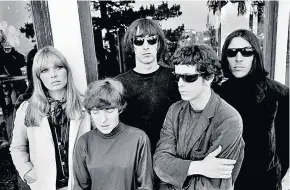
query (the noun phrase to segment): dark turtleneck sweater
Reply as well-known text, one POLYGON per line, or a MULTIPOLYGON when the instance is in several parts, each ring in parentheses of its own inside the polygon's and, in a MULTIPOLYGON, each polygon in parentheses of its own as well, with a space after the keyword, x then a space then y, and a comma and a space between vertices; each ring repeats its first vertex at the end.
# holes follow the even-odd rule
POLYGON ((160 137, 160 131, 162 127, 166 114, 169 108, 172 104, 180 99, 180 93, 179 95, 177 84, 174 80, 172 72, 174 70, 160 66, 157 70, 151 73, 147 74, 141 74, 131 70, 125 73, 121 74, 115 78, 121 81, 125 89, 125 93, 128 106, 120 116, 120 120, 124 123, 136 127, 145 131, 149 138, 151 143, 152 152, 154 153, 157 143, 160 137))
POLYGON ((75 148, 74 159, 74 169, 75 181, 74 190, 131 190, 142 189, 151 190, 153 185, 153 174, 151 153, 149 140, 147 136, 142 130, 121 123, 108 134, 103 134, 97 129, 91 131, 81 136, 75 148))
MULTIPOLYGON (((270 153, 271 146, 270 131, 269 121, 270 118, 268 113, 273 108, 268 104, 269 100, 267 93, 260 103, 258 100, 259 93, 266 93, 257 85, 266 79, 257 80, 248 76, 240 79, 235 78, 231 78, 222 84, 222 87, 216 91, 219 95, 239 112, 243 121, 243 136, 245 143, 245 155, 241 170, 235 185, 235 189, 241 190, 246 189, 250 190, 262 188, 261 184, 268 184, 265 182, 271 174, 273 176, 268 179, 275 181, 275 179, 272 174, 268 172, 272 157, 270 153)), ((268 186, 269 190, 276 189, 273 187, 268 186)))

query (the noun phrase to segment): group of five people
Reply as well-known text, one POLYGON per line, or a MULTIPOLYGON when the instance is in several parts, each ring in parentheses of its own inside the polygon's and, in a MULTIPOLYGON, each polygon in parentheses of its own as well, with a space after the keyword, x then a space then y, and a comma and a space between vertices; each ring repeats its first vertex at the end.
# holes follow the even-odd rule
POLYGON ((206 45, 191 44, 177 49, 170 60, 175 69, 163 67, 159 63, 166 48, 166 39, 159 25, 151 19, 138 19, 129 26, 124 37, 124 47, 127 55, 134 57, 135 68, 115 77, 98 80, 89 84, 83 100, 74 85, 71 71, 65 57, 52 46, 41 48, 35 55, 32 68, 33 91, 16 111, 13 134, 10 150, 12 158, 21 178, 28 183, 32 190, 75 189, 109 190, 148 189, 173 190, 177 189, 200 190, 263 189, 276 190, 281 189, 281 181, 289 166, 289 88, 266 77, 261 50, 256 36, 248 30, 236 30, 227 37, 223 46, 221 61, 210 47, 206 45), (228 79, 223 83, 223 73, 228 79))

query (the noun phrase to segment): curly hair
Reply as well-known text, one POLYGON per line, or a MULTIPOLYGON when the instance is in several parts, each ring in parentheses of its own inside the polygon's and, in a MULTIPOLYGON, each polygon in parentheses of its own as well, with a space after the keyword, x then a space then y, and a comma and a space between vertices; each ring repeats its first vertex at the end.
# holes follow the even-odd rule
POLYGON ((205 79, 208 80, 214 77, 214 79, 212 83, 212 85, 216 85, 220 83, 223 79, 223 75, 220 62, 218 57, 211 47, 207 45, 203 44, 190 44, 188 45, 179 47, 175 52, 172 57, 171 60, 173 65, 188 65, 195 66, 196 64, 196 71, 203 74, 200 75, 205 79))

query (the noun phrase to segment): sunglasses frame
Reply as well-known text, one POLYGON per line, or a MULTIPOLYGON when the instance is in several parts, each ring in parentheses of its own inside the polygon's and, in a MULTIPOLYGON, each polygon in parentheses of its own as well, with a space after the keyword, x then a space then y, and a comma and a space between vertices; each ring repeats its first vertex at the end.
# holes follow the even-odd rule
POLYGON ((134 37, 133 42, 134 45, 138 46, 142 46, 144 44, 145 40, 146 40, 149 45, 155 45, 158 41, 158 35, 153 35, 155 36, 149 36, 148 38, 142 37, 134 37), (137 39, 140 40, 141 43, 142 40, 142 44, 140 43, 140 44, 136 43, 137 39), (152 38, 154 39, 149 39, 152 38))
POLYGON ((246 47, 244 48, 237 48, 227 49, 226 52, 227 57, 236 57, 236 56, 238 53, 239 51, 243 57, 249 57, 253 55, 254 55, 255 51, 251 48, 250 47, 246 47), (232 53, 229 53, 229 51, 232 51, 232 53))
POLYGON ((180 77, 184 82, 191 83, 196 82, 198 79, 203 73, 200 73, 189 75, 176 74, 175 72, 172 72, 173 76, 174 75, 176 83, 177 82, 179 82, 180 77), (194 77, 191 79, 187 77, 189 77, 194 77))

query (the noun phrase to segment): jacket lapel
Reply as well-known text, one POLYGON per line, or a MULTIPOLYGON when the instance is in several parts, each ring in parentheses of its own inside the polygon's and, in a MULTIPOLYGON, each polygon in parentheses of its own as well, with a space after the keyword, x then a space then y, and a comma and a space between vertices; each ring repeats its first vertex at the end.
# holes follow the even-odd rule
POLYGON ((217 95, 212 91, 211 92, 211 96, 209 100, 209 101, 204 109, 201 114, 197 121, 194 121, 190 122, 190 125, 195 125, 189 128, 194 130, 188 131, 186 132, 189 133, 190 137, 186 146, 187 148, 186 152, 187 156, 192 150, 194 150, 195 145, 203 135, 204 133, 208 128, 209 127, 211 118, 214 116, 215 111, 218 106, 219 100, 217 95))

